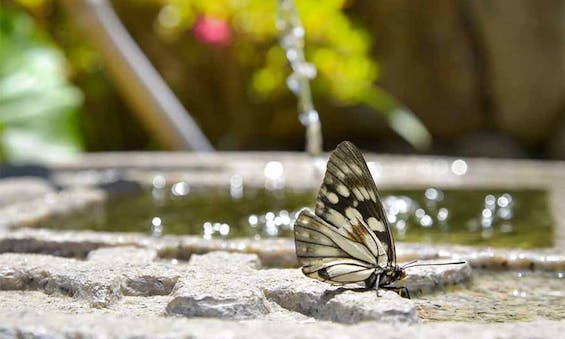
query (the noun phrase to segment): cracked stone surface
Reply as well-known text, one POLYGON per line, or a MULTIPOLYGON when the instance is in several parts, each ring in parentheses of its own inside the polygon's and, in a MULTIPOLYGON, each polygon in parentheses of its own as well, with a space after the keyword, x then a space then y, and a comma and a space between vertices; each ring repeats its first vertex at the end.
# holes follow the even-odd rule
POLYGON ((372 339, 376 337, 385 339, 390 338, 451 338, 455 336, 462 339, 549 338, 559 338, 565 329, 565 322, 537 320, 532 322, 500 324, 454 323, 445 322, 429 324, 390 324, 375 322, 366 322, 353 325, 345 325, 326 322, 309 323, 290 321, 265 321, 261 320, 229 321, 209 319, 159 318, 119 316, 110 317, 99 314, 90 315, 46 314, 37 311, 23 317, 19 315, 6 315, 0 323, 0 337, 5 338, 181 338, 308 338, 314 339, 341 338, 372 339))
POLYGON ((521 272, 500 272, 496 274, 486 271, 474 271, 473 282, 463 287, 453 287, 441 292, 423 295, 413 299, 421 316, 428 321, 476 321, 480 322, 523 321, 531 321, 542 318, 549 320, 562 320, 565 313, 565 285, 559 273, 521 272))
POLYGON ((172 314, 179 314, 191 317, 209 317, 242 319, 249 318, 256 318, 269 313, 268 302, 255 283, 255 275, 260 273, 255 269, 260 264, 256 255, 230 254, 223 252, 218 252, 202 256, 194 255, 190 261, 190 267, 194 270, 192 275, 179 282, 179 287, 174 298, 167 307, 167 313, 172 314))
POLYGON ((88 260, 84 261, 43 255, 0 254, 0 290, 42 290, 48 294, 61 294, 86 300, 94 307, 105 307, 124 295, 139 296, 165 295, 170 293, 179 277, 178 273, 163 265, 151 265, 155 255, 154 251, 141 250, 130 248, 118 248, 114 249, 103 249, 93 252, 88 260))
POLYGON ((376 300, 374 292, 363 293, 347 291, 331 298, 328 292, 335 291, 335 287, 305 277, 297 269, 274 269, 258 270, 254 268, 258 265, 257 256, 220 252, 216 252, 201 256, 194 256, 190 262, 199 273, 199 280, 182 280, 174 298, 167 307, 167 313, 189 316, 244 319, 260 317, 270 312, 269 302, 273 301, 284 309, 320 319, 349 323, 367 320, 396 321, 406 321, 414 322, 419 319, 411 302, 392 293, 386 293, 381 300, 376 300))
POLYGON ((128 246, 150 247, 150 243, 155 240, 143 235, 132 233, 115 233, 87 231, 56 231, 48 229, 37 229, 25 228, 14 230, 4 230, 0 228, 0 253, 31 253, 48 254, 66 257, 84 258, 93 250, 103 247, 128 246))
POLYGON ((375 291, 368 291, 360 292, 345 288, 331 287, 327 284, 309 279, 304 279, 302 273, 298 270, 293 270, 291 274, 286 274, 282 270, 275 269, 266 271, 264 275, 260 277, 258 282, 267 297, 286 309, 293 310, 303 314, 311 315, 318 319, 335 321, 345 323, 353 323, 367 320, 416 322, 418 318, 414 306, 409 300, 401 298, 395 293, 387 291, 380 291, 381 296, 377 298, 375 291), (272 281, 279 282, 273 285, 272 281))
MULTIPOLYGON (((407 277, 399 284, 405 287, 414 295, 431 292, 447 286, 459 284, 465 280, 463 277, 470 278, 472 274, 470 264, 462 264, 460 265, 428 266, 416 267, 407 269, 407 277)), ((425 261, 423 260, 418 262, 422 264, 429 263, 434 263, 434 261, 425 261)))
MULTIPOLYGON (((333 286, 307 278, 297 269, 273 269, 257 270, 258 260, 255 255, 250 255, 221 252, 215 252, 205 255, 194 255, 190 261, 191 266, 197 271, 199 280, 183 279, 179 282, 179 287, 175 292, 175 297, 167 307, 168 313, 190 316, 246 319, 260 316, 269 312, 269 301, 273 301, 283 308, 319 319, 347 323, 351 323, 368 320, 416 322, 418 318, 413 305, 409 300, 401 298, 393 292, 382 291, 382 297, 377 299, 374 291, 359 292, 333 286), (215 286, 214 290, 208 287, 215 286)), ((433 274, 415 269, 410 282, 412 288, 424 290, 432 288, 427 280, 421 274, 432 276, 435 280, 450 283, 460 283, 470 278, 471 271, 468 265, 457 265, 461 267, 440 266, 431 268, 433 274), (445 280, 439 277, 446 276, 445 280)), ((443 284, 437 283, 434 290, 443 284)))
MULTIPOLYGON (((70 231, 24 228, 12 230, 3 230, 0 226, 0 253, 10 252, 23 253, 41 253, 83 258, 91 251, 100 247, 131 246, 155 249, 161 258, 173 258, 186 261, 194 254, 202 254, 214 251, 223 251, 258 254, 263 266, 282 267, 297 267, 293 239, 239 239, 225 240, 215 239, 205 240, 196 236, 168 236, 157 238, 135 233, 118 233, 83 231, 70 231)), ((409 261, 418 259, 465 260, 473 267, 480 268, 506 270, 537 270, 558 272, 565 271, 565 253, 559 249, 522 250, 514 249, 497 249, 481 247, 434 245, 424 245, 404 243, 397 243, 397 255, 399 261, 409 261)))
MULTIPOLYGON (((283 317, 325 320, 348 323, 370 320, 393 322, 419 322, 414 304, 409 300, 401 298, 394 293, 382 291, 382 296, 377 299, 374 291, 358 292, 335 287, 307 278, 297 269, 261 269, 257 255, 215 252, 204 255, 194 255, 188 263, 157 260, 156 251, 129 247, 117 247, 93 250, 86 260, 81 260, 42 255, 0 254, 0 289, 5 291, 38 290, 54 296, 65 296, 80 300, 95 308, 114 308, 130 298, 161 296, 169 301, 161 303, 157 312, 190 317, 208 317, 225 319, 278 318, 283 317)), ((470 267, 459 264, 458 274, 447 266, 435 266, 432 279, 451 283, 463 282, 470 277, 470 267)), ((407 280, 411 288, 422 289, 428 288, 421 275, 430 276, 430 272, 414 269, 411 282, 407 280)))

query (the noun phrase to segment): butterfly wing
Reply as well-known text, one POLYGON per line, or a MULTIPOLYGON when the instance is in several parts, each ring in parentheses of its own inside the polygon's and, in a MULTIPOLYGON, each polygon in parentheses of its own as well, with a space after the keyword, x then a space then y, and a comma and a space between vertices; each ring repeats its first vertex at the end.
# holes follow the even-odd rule
POLYGON ((394 240, 375 184, 362 154, 352 142, 344 141, 331 153, 327 166, 327 170, 316 201, 315 214, 335 228, 340 228, 357 223, 368 226, 369 234, 377 244, 379 250, 378 261, 380 267, 396 265, 396 258, 394 240), (384 254, 379 251, 383 250, 384 254))
POLYGON ((377 266, 377 256, 372 252, 379 251, 375 244, 370 237, 365 226, 359 223, 343 228, 337 228, 330 225, 308 209, 304 209, 300 212, 294 225, 295 245, 297 256, 302 268, 303 273, 309 277, 322 281, 338 285, 361 282, 365 281, 374 273, 377 266))

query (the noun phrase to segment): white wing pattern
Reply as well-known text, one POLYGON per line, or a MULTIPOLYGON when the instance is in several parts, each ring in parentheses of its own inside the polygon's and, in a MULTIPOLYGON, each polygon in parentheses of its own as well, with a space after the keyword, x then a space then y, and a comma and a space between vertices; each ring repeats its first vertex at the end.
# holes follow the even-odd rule
POLYGON ((396 265, 394 241, 375 185, 362 154, 352 143, 346 141, 339 144, 335 151, 330 155, 325 176, 316 201, 315 214, 307 209, 302 210, 297 218, 294 228, 296 252, 304 274, 312 278, 338 285, 370 281, 384 270, 396 265))

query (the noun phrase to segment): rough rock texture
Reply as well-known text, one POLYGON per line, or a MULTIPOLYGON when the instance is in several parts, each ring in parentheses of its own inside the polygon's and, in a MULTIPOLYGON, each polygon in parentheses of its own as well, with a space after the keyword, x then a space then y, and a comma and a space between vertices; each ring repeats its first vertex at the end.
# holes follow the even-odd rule
MULTIPOLYGON (((470 264, 456 264, 455 265, 437 266, 426 266, 410 268, 407 269, 407 277, 400 283, 395 284, 407 288, 413 296, 424 293, 428 293, 450 285, 455 285, 470 278, 472 274, 470 264)), ((428 261, 422 261, 418 263, 424 264, 428 261)), ((433 263, 433 261, 427 263, 433 263)))
POLYGON ((482 270, 474 270, 472 281, 464 286, 449 288, 441 292, 416 296, 413 300, 421 317, 427 321, 505 322, 532 321, 537 319, 562 320, 565 309, 565 287, 563 283, 563 273, 545 273, 522 271, 517 272, 508 271, 495 273, 482 270))
POLYGON ((42 290, 48 294, 61 294, 86 300, 94 307, 105 307, 125 295, 146 296, 169 294, 178 280, 179 274, 165 265, 150 265, 155 256, 154 252, 129 248, 117 248, 113 249, 104 249, 94 252, 90 260, 85 261, 42 255, 0 254, 0 290, 42 290))
POLYGON ((7 315, 24 315, 36 312, 48 314, 67 314, 71 315, 80 314, 86 315, 91 314, 134 317, 157 317, 166 315, 164 311, 171 298, 170 296, 127 296, 117 300, 106 307, 94 307, 85 299, 77 297, 71 298, 69 296, 60 294, 47 294, 42 291, 34 290, 0 290, 0 322, 7 315))
MULTIPOLYGON (((92 251, 85 261, 44 255, 0 254, 0 291, 42 291, 60 301, 62 297, 73 297, 73 303, 82 302, 96 308, 125 308, 125 300, 136 298, 136 304, 144 304, 140 298, 168 298, 165 309, 164 299, 160 299, 159 309, 152 312, 191 317, 209 317, 227 319, 243 319, 258 318, 265 319, 288 318, 328 320, 345 323, 353 323, 369 320, 376 320, 388 322, 417 322, 419 318, 413 303, 391 292, 382 291, 382 296, 377 299, 374 291, 357 291, 346 288, 339 288, 307 278, 297 269, 260 269, 257 255, 215 252, 204 255, 194 255, 188 263, 156 260, 156 251, 126 247, 116 247, 92 251)), ((444 267, 428 268, 428 272, 414 267, 414 277, 426 275, 435 282, 437 287, 450 283, 460 283, 470 279, 470 268, 461 264, 457 272, 444 267)), ((410 282, 410 288, 424 290, 431 289, 427 280, 421 277, 410 282)))
MULTIPOLYGON (((257 257, 253 255, 231 254, 223 252, 215 252, 202 256, 193 256, 189 264, 200 273, 195 278, 184 277, 180 282, 174 298, 166 308, 169 313, 190 316, 232 318, 238 319, 253 318, 269 313, 269 302, 273 302, 285 309, 318 319, 349 323, 369 320, 414 322, 419 319, 411 302, 392 293, 384 293, 383 299, 376 301, 374 290, 362 293, 337 288, 305 277, 298 269, 276 269, 258 270, 253 267, 257 265, 257 257), (214 290, 209 288, 215 286, 214 290)), ((469 276, 462 275, 460 281, 466 280, 469 276)))
POLYGON ((66 257, 85 258, 91 251, 101 247, 128 246, 148 246, 154 239, 141 234, 127 233, 109 233, 89 231, 60 231, 45 229, 35 229, 23 228, 12 230, 2 230, 0 227, 0 253, 12 252, 17 253, 34 253, 49 254, 66 257))
MULTIPOLYGON (((237 239, 225 240, 215 239, 205 240, 196 236, 166 236, 162 238, 156 238, 140 234, 79 231, 61 231, 42 229, 29 229, 23 228, 9 231, 0 229, 0 253, 10 252, 23 253, 42 253, 68 257, 84 258, 91 251, 101 247, 132 246, 155 249, 160 258, 189 260, 193 254, 201 254, 217 251, 224 251, 238 253, 252 253, 258 256, 263 266, 276 267, 297 267, 293 240, 289 239, 237 239)), ((399 262, 420 259, 466 260, 472 267, 494 269, 522 269, 548 271, 565 271, 565 253, 560 249, 520 250, 512 249, 499 249, 465 246, 423 245, 404 243, 397 243, 397 254, 399 262)), ((556 210, 559 203, 555 200, 556 210)), ((557 194, 556 200, 562 196, 557 194)))
POLYGON ((256 318, 269 313, 267 301, 254 281, 258 271, 252 268, 258 266, 258 258, 254 255, 249 255, 220 252, 216 252, 202 256, 194 255, 189 264, 194 271, 192 275, 183 277, 173 299, 167 307, 167 313, 172 314, 179 314, 191 317, 210 317, 239 319, 250 318, 256 318))
POLYGON ((310 338, 315 339, 340 338, 373 339, 378 333, 378 338, 453 338, 455 334, 460 339, 551 338, 558 338, 565 330, 565 323, 553 321, 538 321, 522 323, 495 324, 457 323, 440 323, 411 325, 401 324, 386 324, 375 322, 367 322, 349 326, 327 322, 303 323, 292 321, 265 321, 259 320, 237 321, 225 321, 213 319, 187 319, 116 316, 111 317, 102 315, 72 315, 52 314, 47 317, 41 313, 34 312, 23 317, 16 315, 6 315, 0 325, 0 337, 5 338, 99 338, 260 338, 310 338))
POLYGON ((328 320, 344 323, 352 323, 370 320, 401 322, 413 322, 418 320, 417 315, 412 303, 408 300, 401 298, 393 292, 381 291, 378 299, 374 290, 362 291, 358 286, 337 288, 321 282, 305 278, 299 270, 288 271, 288 270, 268 270, 260 279, 258 283, 262 288, 267 298, 274 301, 283 308, 311 316, 317 319, 328 320))

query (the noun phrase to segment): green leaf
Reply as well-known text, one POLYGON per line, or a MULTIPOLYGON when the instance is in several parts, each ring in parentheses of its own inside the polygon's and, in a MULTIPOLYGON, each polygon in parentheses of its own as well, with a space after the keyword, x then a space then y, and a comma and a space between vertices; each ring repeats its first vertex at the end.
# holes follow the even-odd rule
POLYGON ((65 71, 65 59, 58 50, 38 37, 32 21, 26 14, 7 10, 0 12, 0 39, 2 46, 0 54, 0 159, 12 161, 24 161, 50 159, 68 155, 82 150, 82 139, 79 131, 78 110, 82 103, 82 93, 67 81, 65 71))
POLYGON ((431 144, 432 138, 430 134, 424 125, 412 111, 402 105, 391 95, 380 88, 376 87, 371 87, 365 91, 361 97, 363 102, 377 111, 381 113, 386 117, 391 128, 414 147, 420 150, 424 150, 429 148, 431 144))

